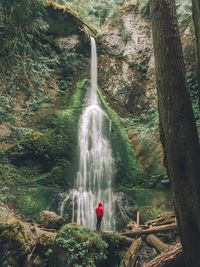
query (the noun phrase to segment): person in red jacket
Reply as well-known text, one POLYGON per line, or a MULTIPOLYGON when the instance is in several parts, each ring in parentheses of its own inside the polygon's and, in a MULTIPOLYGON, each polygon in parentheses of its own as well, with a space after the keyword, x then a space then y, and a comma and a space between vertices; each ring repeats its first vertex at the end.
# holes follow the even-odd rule
POLYGON ((99 202, 97 207, 96 208, 96 213, 97 219, 96 230, 99 231, 101 227, 101 224, 104 213, 103 205, 102 202, 99 202))

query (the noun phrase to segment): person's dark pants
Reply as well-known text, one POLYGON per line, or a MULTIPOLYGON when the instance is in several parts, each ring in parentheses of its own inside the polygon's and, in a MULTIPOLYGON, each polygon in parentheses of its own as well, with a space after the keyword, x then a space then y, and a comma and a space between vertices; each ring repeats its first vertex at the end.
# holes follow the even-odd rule
POLYGON ((96 230, 99 231, 101 227, 102 217, 104 216, 97 216, 97 219, 96 230))

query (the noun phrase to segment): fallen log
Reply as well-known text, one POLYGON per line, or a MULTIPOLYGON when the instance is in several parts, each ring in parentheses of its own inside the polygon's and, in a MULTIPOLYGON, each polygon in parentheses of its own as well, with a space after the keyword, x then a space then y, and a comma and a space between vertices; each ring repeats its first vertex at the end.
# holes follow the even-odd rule
POLYGON ((122 233, 121 234, 121 235, 133 238, 137 236, 147 235, 161 232, 168 232, 174 230, 178 229, 177 228, 177 224, 175 223, 171 224, 170 224, 158 226, 152 227, 148 229, 134 229, 131 231, 126 232, 122 233))
POLYGON ((184 259, 183 254, 182 247, 180 243, 178 243, 178 244, 172 247, 171 247, 163 253, 158 256, 148 263, 145 267, 185 267, 184 259))
POLYGON ((136 266, 137 258, 138 258, 137 254, 141 246, 142 242, 142 238, 139 238, 135 240, 132 243, 132 244, 125 255, 124 259, 121 261, 120 266, 121 267, 134 267, 136 266))
POLYGON ((169 247, 170 246, 166 244, 159 239, 159 238, 152 234, 148 235, 144 238, 144 240, 148 245, 149 245, 156 249, 157 252, 160 253, 168 249, 169 247))
POLYGON ((101 231, 103 232, 99 232, 99 233, 104 240, 112 238, 113 234, 117 234, 119 237, 119 247, 123 249, 129 248, 135 239, 120 235, 120 234, 117 233, 119 232, 105 231, 101 231))
POLYGON ((175 223, 176 221, 175 213, 173 212, 169 212, 167 213, 163 216, 153 220, 150 220, 144 223, 147 225, 150 226, 156 226, 163 225, 171 223, 175 223))

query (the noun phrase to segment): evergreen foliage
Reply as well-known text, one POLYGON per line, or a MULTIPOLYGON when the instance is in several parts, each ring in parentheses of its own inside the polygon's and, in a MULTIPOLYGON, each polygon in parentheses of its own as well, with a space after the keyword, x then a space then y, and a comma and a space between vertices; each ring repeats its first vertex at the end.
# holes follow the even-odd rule
POLYGON ((70 5, 78 11, 85 20, 95 24, 97 26, 101 27, 104 23, 105 21, 118 7, 123 5, 125 1, 123 0, 110 0, 112 1, 106 0, 99 1, 93 0, 86 1, 82 0, 57 0, 55 1, 62 4, 66 4, 70 5))
POLYGON ((35 40, 34 41, 34 36, 38 36, 47 29, 47 24, 43 21, 44 8, 42 4, 39 0, 11 0, 2 0, 0 4, 0 20, 1 26, 0 30, 1 38, 1 42, 0 55, 2 60, 1 63, 1 68, 5 69, 7 67, 14 63, 17 65, 26 61, 28 55, 34 55, 36 48, 40 48, 35 40))
POLYGON ((30 55, 36 60, 38 53, 38 51, 41 47, 41 43, 38 43, 38 40, 34 39, 47 29, 47 24, 43 21, 44 8, 42 3, 38 0, 2 0, 0 4, 0 26, 1 46, 0 50, 1 64, 0 63, 1 70, 5 71, 12 66, 16 66, 20 69, 20 65, 23 71, 26 71, 26 64, 28 64, 27 60, 30 55))

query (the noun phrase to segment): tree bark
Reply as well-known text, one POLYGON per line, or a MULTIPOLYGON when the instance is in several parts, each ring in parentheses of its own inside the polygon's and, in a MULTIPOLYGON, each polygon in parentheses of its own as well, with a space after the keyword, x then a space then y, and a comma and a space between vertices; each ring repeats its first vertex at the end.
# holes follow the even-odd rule
POLYGON ((198 87, 198 91, 199 107, 200 110, 200 1, 198 0, 192 0, 192 9, 194 25, 195 29, 196 43, 196 65, 197 73, 198 87))
POLYGON ((150 226, 167 225, 165 224, 175 223, 176 221, 175 213, 174 212, 170 212, 163 216, 153 220, 150 220, 144 223, 147 225, 150 226))
POLYGON ((160 253, 164 251, 169 248, 169 245, 166 244, 159 239, 159 238, 152 234, 148 235, 144 238, 144 240, 145 242, 156 249, 157 252, 160 253))
MULTIPOLYGON (((119 241, 118 239, 119 243, 119 248, 124 249, 125 247, 125 249, 129 247, 130 247, 134 240, 135 239, 124 236, 121 235, 119 241)), ((112 238, 113 238, 113 232, 111 231, 107 232, 100 232, 101 237, 106 240, 112 238)))
POLYGON ((125 232, 120 235, 125 236, 133 238, 137 236, 147 235, 157 233, 164 232, 168 232, 174 230, 178 229, 177 228, 177 224, 173 223, 174 224, 160 225, 162 226, 151 227, 147 229, 141 229, 141 228, 133 230, 129 232, 125 232))
POLYGON ((132 244, 125 255, 124 259, 121 261, 120 266, 121 267, 135 267, 137 260, 137 254, 141 246, 142 242, 142 238, 139 238, 135 240, 132 243, 132 244))
POLYGON ((181 244, 177 244, 177 245, 172 247, 161 254, 148 263, 145 267, 185 267, 183 255, 181 244))
POLYGON ((185 70, 181 44, 178 27, 175 4, 175 0, 152 0, 151 7, 155 63, 160 123, 160 131, 161 139, 164 151, 164 161, 169 177, 170 177, 175 198, 176 212, 176 216, 179 224, 180 234, 182 244, 186 263, 188 267, 195 267, 200 266, 199 247, 200 249, 200 149, 197 131, 189 93, 186 85, 185 70))

